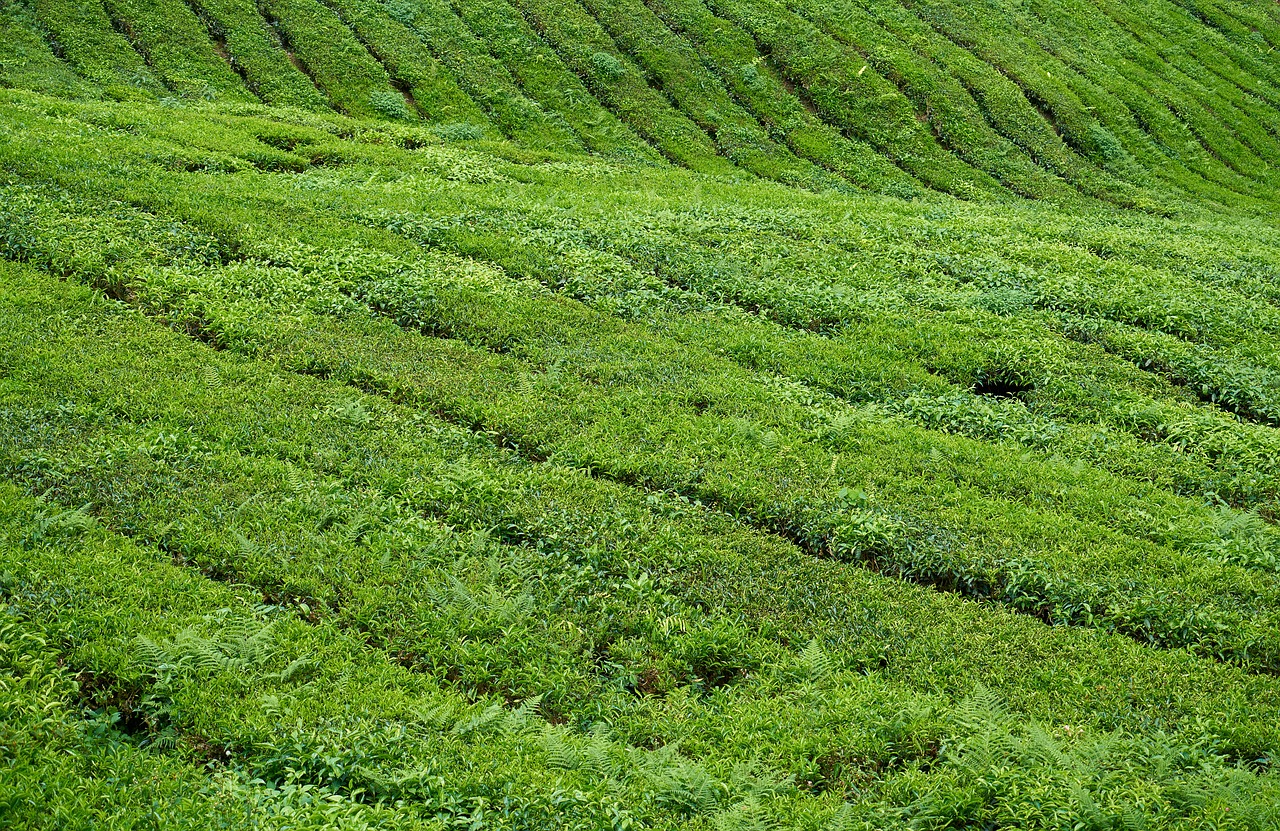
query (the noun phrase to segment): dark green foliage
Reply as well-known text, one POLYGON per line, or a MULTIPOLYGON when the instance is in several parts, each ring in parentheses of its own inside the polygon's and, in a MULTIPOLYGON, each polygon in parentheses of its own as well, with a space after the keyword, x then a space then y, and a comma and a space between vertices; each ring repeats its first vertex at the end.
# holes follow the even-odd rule
POLYGON ((915 53, 902 45, 897 35, 879 26, 874 18, 849 4, 801 3, 797 4, 809 18, 838 40, 855 48, 865 59, 868 70, 875 69, 891 81, 925 118, 928 127, 940 144, 977 168, 989 173, 1007 188, 1030 198, 1071 201, 1078 197, 1077 191, 1020 153, 1018 148, 988 125, 980 109, 962 83, 933 61, 927 51, 915 53))
POLYGON ((388 95, 401 95, 391 85, 389 75, 338 16, 317 0, 266 0, 261 5, 268 21, 281 39, 282 47, 325 95, 330 103, 341 112, 358 116, 377 116, 402 118, 410 112, 403 99, 399 108, 387 107, 388 95))
POLYGON ((560 113, 581 137, 588 148, 604 155, 658 162, 658 154, 595 99, 580 80, 538 36, 529 25, 506 0, 482 0, 482 2, 459 2, 454 4, 455 10, 466 23, 511 70, 523 90, 549 110, 560 113))
POLYGON ((806 158, 871 191, 903 196, 919 194, 918 186, 899 169, 864 143, 849 139, 819 118, 786 89, 784 80, 761 58, 751 37, 728 21, 711 14, 699 0, 655 0, 650 5, 669 27, 687 37, 730 91, 755 113, 761 124, 775 140, 782 140, 799 156, 806 158))
MULTIPOLYGON (((836 187, 839 180, 793 155, 785 147, 775 144, 752 115, 741 108, 715 76, 702 65, 696 51, 681 37, 672 31, 639 0, 586 1, 585 5, 606 28, 615 42, 627 50, 689 118, 713 137, 719 150, 738 165, 762 177, 809 187, 836 187)), ((619 77, 624 70, 621 63, 606 52, 599 52, 601 56, 617 66, 601 72, 619 77)))
MULTIPOLYGON (((858 187, 897 196, 920 195, 922 186, 972 199, 1004 194, 1074 205, 1084 196, 1151 213, 1168 214, 1186 197, 1260 208, 1274 198, 1277 181, 1265 161, 1280 151, 1280 78, 1265 59, 1269 23, 1242 9, 1184 9, 1165 1, 1145 15, 1111 3, 1081 8, 1048 0, 1034 7, 996 10, 950 0, 932 0, 910 7, 888 0, 853 0, 837 5, 761 0, 606 0, 583 4, 532 0, 453 4, 443 0, 314 0, 286 3, 226 0, 120 0, 71 12, 52 0, 31 0, 38 15, 28 20, 26 2, 9 1, 10 13, 28 33, 35 18, 55 55, 112 96, 244 97, 245 87, 267 104, 336 109, 359 116, 485 127, 486 120, 530 149, 592 152, 651 163, 658 155, 701 172, 730 174, 736 170, 814 189, 858 187)), ((44 54, 39 72, 13 76, 10 85, 45 90, 55 75, 68 93, 66 74, 44 54)), ((9 49, 32 55, 42 52, 20 31, 9 49)))
MULTIPOLYGON (((427 120, 444 124, 471 124, 481 128, 488 122, 475 103, 457 85, 421 42, 405 25, 392 18, 373 0, 334 0, 329 3, 352 28, 361 41, 382 64, 399 90, 408 92, 398 104, 391 102, 398 118, 405 118, 406 105, 410 104, 427 120)), ((376 94, 389 101, 388 92, 376 94)))
POLYGON ((261 14, 253 0, 194 0, 192 7, 203 21, 216 48, 225 52, 233 69, 243 77, 248 88, 267 104, 312 109, 326 108, 327 104, 323 95, 281 47, 279 35, 261 14))
POLYGON ((140 97, 146 94, 159 95, 168 92, 147 66, 143 58, 125 38, 117 32, 101 1, 97 2, 77 3, 66 0, 36 0, 33 4, 39 23, 46 30, 54 52, 64 59, 84 78, 99 85, 110 96, 123 99, 140 97))
POLYGON ((996 4, 951 0, 102 0, 101 4, 0 0, 0 825, 21 828, 791 829, 1271 829, 1280 825, 1280 583, 1280 234, 1276 231, 1280 17, 1233 0, 996 4))
POLYGON ((388 13, 399 22, 412 28, 443 64, 451 71, 461 87, 486 110, 490 118, 508 136, 540 148, 563 150, 581 148, 581 141, 565 121, 545 112, 525 95, 506 67, 492 56, 482 40, 473 33, 445 0, 397 0, 386 5, 388 13))
POLYGON ((910 173, 932 187, 961 196, 991 195, 998 184, 946 152, 920 122, 913 105, 852 48, 840 43, 780 3, 731 0, 710 3, 712 9, 749 31, 779 71, 801 90, 824 119, 873 146, 910 173))
POLYGON ((642 71, 625 57, 597 21, 575 0, 516 0, 539 34, 553 46, 599 100, 615 111, 622 120, 651 143, 668 159, 694 170, 706 173, 727 174, 733 170, 732 164, 717 154, 712 140, 695 124, 673 107, 661 93, 651 87, 642 71))
POLYGON ((151 68, 170 90, 181 97, 199 100, 240 102, 255 101, 228 61, 217 53, 204 25, 182 0, 107 0, 106 7, 118 25, 151 68))
POLYGON ((7 2, 0 5, 0 57, 0 86, 29 89, 65 97, 98 97, 101 92, 78 76, 55 55, 42 33, 31 8, 23 3, 7 2))

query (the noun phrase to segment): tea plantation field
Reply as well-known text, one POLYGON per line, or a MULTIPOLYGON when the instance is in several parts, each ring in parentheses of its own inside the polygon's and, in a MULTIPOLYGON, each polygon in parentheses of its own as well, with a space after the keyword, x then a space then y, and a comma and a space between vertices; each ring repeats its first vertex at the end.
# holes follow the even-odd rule
POLYGON ((1249 0, 0 0, 0 828, 31 829, 1097 829, 1280 829, 1280 169, 1280 4, 1249 0))

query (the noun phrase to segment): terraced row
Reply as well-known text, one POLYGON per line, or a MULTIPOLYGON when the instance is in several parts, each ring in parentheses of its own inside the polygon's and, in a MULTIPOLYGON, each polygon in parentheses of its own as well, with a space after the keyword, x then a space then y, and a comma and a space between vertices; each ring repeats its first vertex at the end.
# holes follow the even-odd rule
POLYGON ((918 194, 922 186, 970 198, 1003 199, 1010 194, 1069 205, 1095 199, 1157 213, 1174 212, 1189 197, 1252 210, 1275 203, 1277 182, 1268 162, 1280 147, 1280 82, 1258 43, 1278 36, 1275 22, 1244 11, 1190 14, 1175 3, 1160 3, 1140 18, 1113 3, 994 10, 940 0, 908 7, 884 0, 832 5, 774 0, 490 0, 477 4, 424 0, 111 0, 85 5, 54 0, 7 3, 2 51, 16 60, 0 62, 6 84, 73 94, 167 96, 314 108, 329 106, 355 116, 430 121, 455 139, 498 133, 538 149, 575 153, 586 150, 653 164, 658 156, 695 170, 729 176, 738 171, 813 189, 860 187, 894 195, 918 194), (62 60, 95 88, 75 82, 62 60))
MULTIPOLYGON (((819 556, 834 556, 966 595, 995 600, 1053 622, 1112 628, 1148 644, 1184 647, 1270 673, 1278 666, 1274 632, 1276 536, 1261 520, 1170 493, 1124 475, 1174 457, 1196 485, 1170 488, 1194 497, 1223 479, 1235 481, 1232 497, 1245 508, 1274 505, 1274 427, 1236 422, 1100 350, 1072 345, 1038 313, 1011 319, 994 352, 1021 350, 1030 361, 983 367, 975 382, 1016 386, 1028 363, 1061 378, 1038 409, 1009 405, 1011 424, 985 432, 978 396, 931 373, 908 343, 868 356, 856 349, 858 335, 825 338, 754 320, 687 288, 629 282, 640 272, 602 268, 607 259, 579 260, 593 280, 612 274, 615 284, 577 283, 571 273, 556 287, 590 301, 591 307, 547 293, 547 272, 522 273, 515 265, 565 267, 592 252, 532 238, 540 251, 560 253, 542 264, 513 242, 531 238, 522 226, 490 247, 507 271, 418 247, 367 222, 358 188, 296 187, 303 179, 167 173, 140 155, 126 177, 91 177, 92 199, 59 201, 43 190, 9 190, 6 253, 126 298, 172 325, 228 348, 372 389, 506 441, 532 459, 555 459, 625 484, 701 500, 819 556), (1109 459, 1112 474, 1089 466, 1110 447, 1089 437, 1095 423, 1106 425, 1127 456, 1109 459), (1057 446, 1058 435, 1074 436, 1061 450, 1080 449, 1076 467, 1025 452, 1057 446), (1225 469, 1211 460, 1224 440, 1249 450, 1225 469), (894 412, 974 438, 948 436, 886 416, 894 412), (1066 367, 1093 373, 1083 392, 1066 367), (1115 399, 1106 406, 1080 406, 1101 391, 1115 399), (145 208, 108 207, 106 197, 145 208), (626 321, 638 309, 646 323, 626 321)), ((43 135, 31 122, 10 149, 7 166, 53 182, 99 157, 123 165, 129 151, 89 152, 50 138, 67 128, 50 120, 43 135), (64 146, 67 158, 49 157, 46 146, 64 146)), ((976 358, 962 314, 914 326, 934 365, 954 374, 976 358)), ((443 180, 428 175, 377 190, 381 204, 423 200, 443 180)), ((508 207, 519 186, 501 183, 468 189, 478 199, 494 188, 508 207)), ((509 164, 483 176, 537 176, 536 168, 509 164)), ((440 151, 452 170, 480 158, 440 151)), ((888 332, 894 317, 869 317, 869 331, 888 332)), ((810 256, 821 247, 793 237, 788 244, 810 256)), ((988 313, 969 318, 971 327, 1005 320, 988 313)), ((613 199, 626 173, 602 186, 613 199)), ((226 122, 231 129, 260 129, 254 122, 226 122)), ((454 182, 448 200, 455 208, 463 191, 454 182)))
POLYGON ((1229 759, 1258 759, 1276 745, 1273 684, 1181 652, 1151 651, 1114 636, 1043 624, 823 560, 688 501, 604 483, 554 463, 528 462, 414 407, 201 345, 74 285, 5 262, 0 355, 24 355, 0 374, 4 474, 43 502, 0 487, 0 549, 5 577, 4 659, 30 681, 6 704, 20 716, 16 768, 27 799, 9 802, 34 827, 52 827, 78 811, 153 803, 238 825, 472 820, 481 814, 496 827, 678 827, 689 821, 797 821, 866 828, 908 820, 994 822, 1087 809, 1102 822, 1140 810, 1154 828, 1208 820, 1257 829, 1274 820, 1273 777, 1233 767, 1229 759), (982 772, 998 769, 1021 785, 996 797, 979 791, 982 772), (985 677, 992 691, 955 686, 956 678, 985 677), (93 513, 66 507, 91 500, 93 513))

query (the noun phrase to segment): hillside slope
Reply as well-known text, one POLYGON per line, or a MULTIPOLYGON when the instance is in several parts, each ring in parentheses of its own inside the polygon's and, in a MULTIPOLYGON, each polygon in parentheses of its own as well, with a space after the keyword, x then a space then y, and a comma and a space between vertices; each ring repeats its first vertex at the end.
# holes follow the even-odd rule
POLYGON ((1021 197, 1073 204, 1095 200, 1162 213, 1184 199, 1263 207, 1276 199, 1277 175, 1269 163, 1280 150, 1280 74, 1273 50, 1280 41, 1280 20, 1273 4, 1162 0, 1144 5, 1141 15, 1115 2, 1005 4, 794 0, 488 0, 480 4, 426 0, 139 0, 5 0, 0 85, 122 100, 166 98, 261 103, 482 130, 543 149, 588 150, 619 158, 656 159, 653 149, 675 164, 714 174, 736 171, 816 188, 845 186, 901 196, 928 189, 970 198, 1021 197))
POLYGON ((1280 232, 1274 159, 1280 146, 1280 5, 1257 2, 981 2, 858 0, 0 0, 0 826, 21 828, 930 829, 1277 829, 1280 810, 1280 232))

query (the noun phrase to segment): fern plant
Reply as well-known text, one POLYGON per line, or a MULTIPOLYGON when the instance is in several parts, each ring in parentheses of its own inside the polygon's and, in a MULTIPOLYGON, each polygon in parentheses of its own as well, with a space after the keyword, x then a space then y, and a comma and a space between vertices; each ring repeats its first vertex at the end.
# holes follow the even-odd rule
POLYGON ((75 538, 97 527, 97 521, 89 512, 91 506, 87 504, 78 508, 56 512, 49 508, 42 508, 34 519, 31 529, 23 539, 23 547, 27 548, 54 540, 75 538))
POLYGON ((809 641, 800 654, 800 668, 802 674, 812 680, 820 680, 830 676, 835 670, 835 665, 817 637, 809 641))
POLYGON ((263 671, 275 657, 275 624, 248 619, 223 621, 211 636, 203 636, 193 627, 184 628, 173 640, 156 640, 140 635, 134 638, 133 660, 150 682, 140 701, 140 710, 153 735, 152 742, 172 740, 171 724, 179 719, 177 700, 185 687, 215 675, 229 673, 268 682, 297 683, 305 681, 318 667, 310 657, 297 657, 277 673, 263 671))

